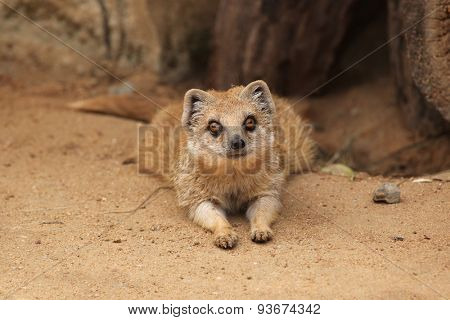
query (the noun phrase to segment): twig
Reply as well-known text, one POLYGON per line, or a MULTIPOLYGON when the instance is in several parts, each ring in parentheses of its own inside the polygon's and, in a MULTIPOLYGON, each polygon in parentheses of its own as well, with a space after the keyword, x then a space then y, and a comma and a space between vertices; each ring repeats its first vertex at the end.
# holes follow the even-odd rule
POLYGON ((133 213, 140 209, 155 195, 160 191, 164 189, 173 189, 173 187, 171 186, 160 186, 153 191, 135 208, 131 210, 123 211, 116 211, 106 212, 106 214, 124 214, 133 213))

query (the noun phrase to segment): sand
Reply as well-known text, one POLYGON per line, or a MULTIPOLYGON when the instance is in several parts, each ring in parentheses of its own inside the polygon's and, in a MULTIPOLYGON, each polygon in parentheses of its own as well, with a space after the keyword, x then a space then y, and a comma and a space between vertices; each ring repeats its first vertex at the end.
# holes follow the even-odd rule
POLYGON ((415 183, 410 179, 369 176, 361 173, 353 182, 347 178, 315 173, 292 177, 287 183, 283 198, 282 216, 274 226, 275 239, 267 244, 254 244, 249 238, 249 225, 243 217, 233 216, 231 220, 239 236, 239 244, 232 250, 222 250, 214 247, 212 235, 189 221, 184 212, 177 208, 173 190, 159 191, 144 208, 130 213, 110 213, 133 209, 162 183, 156 178, 137 174, 135 164, 123 165, 122 161, 133 152, 136 142, 136 122, 103 115, 74 112, 62 107, 67 103, 86 94, 87 88, 67 87, 56 83, 24 88, 5 80, 0 88, 0 298, 17 299, 440 299, 450 297, 449 246, 450 187, 446 182, 415 183), (387 181, 401 183, 401 203, 389 205, 372 203, 372 193, 379 184, 387 181))

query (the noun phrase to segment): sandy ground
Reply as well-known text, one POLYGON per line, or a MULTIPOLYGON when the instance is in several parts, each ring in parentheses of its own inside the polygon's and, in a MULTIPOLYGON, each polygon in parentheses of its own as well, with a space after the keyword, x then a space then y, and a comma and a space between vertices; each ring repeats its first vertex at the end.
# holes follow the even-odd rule
POLYGON ((0 297, 11 299, 348 299, 437 299, 450 297, 449 246, 450 187, 448 183, 438 182, 420 184, 405 180, 363 176, 352 182, 346 178, 313 173, 293 177, 286 185, 282 218, 274 225, 275 239, 267 244, 253 244, 249 238, 249 226, 243 217, 231 217, 241 239, 234 250, 225 251, 214 247, 211 235, 188 221, 186 215, 176 207, 173 190, 161 190, 145 208, 132 213, 109 213, 133 209, 161 184, 157 179, 136 174, 136 166, 120 164, 134 149, 136 142, 136 122, 99 115, 73 112, 60 107, 76 95, 76 90, 67 90, 64 99, 57 94, 59 86, 36 90, 24 90, 7 85, 0 88, 0 297), (373 204, 370 193, 382 182, 391 180, 401 184, 403 202, 393 205, 373 204), (395 241, 394 237, 402 237, 404 241, 395 241))

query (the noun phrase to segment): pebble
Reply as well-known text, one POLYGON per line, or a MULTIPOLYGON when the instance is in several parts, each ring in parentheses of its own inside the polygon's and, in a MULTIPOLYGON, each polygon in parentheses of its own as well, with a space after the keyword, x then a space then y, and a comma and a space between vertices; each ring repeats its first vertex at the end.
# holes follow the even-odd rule
POLYGON ((137 159, 134 157, 131 157, 127 158, 122 161, 122 165, 136 164, 137 163, 137 159))
POLYGON ((373 201, 376 202, 383 202, 391 204, 400 202, 400 190, 398 186, 394 184, 390 183, 384 183, 376 189, 373 194, 373 201))

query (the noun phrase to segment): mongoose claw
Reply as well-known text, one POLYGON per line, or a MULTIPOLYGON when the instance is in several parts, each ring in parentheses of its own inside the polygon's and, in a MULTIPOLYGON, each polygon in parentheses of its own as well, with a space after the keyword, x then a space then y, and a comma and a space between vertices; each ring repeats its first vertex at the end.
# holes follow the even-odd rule
POLYGON ((225 232, 221 232, 216 234, 215 237, 215 245, 218 247, 225 249, 230 249, 234 247, 237 242, 238 238, 235 232, 233 231, 227 231, 225 232))
POLYGON ((264 230, 258 229, 253 229, 251 233, 251 237, 252 241, 259 243, 267 242, 273 238, 273 232, 269 229, 262 229, 264 230))

